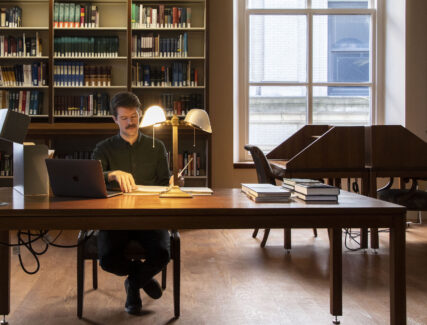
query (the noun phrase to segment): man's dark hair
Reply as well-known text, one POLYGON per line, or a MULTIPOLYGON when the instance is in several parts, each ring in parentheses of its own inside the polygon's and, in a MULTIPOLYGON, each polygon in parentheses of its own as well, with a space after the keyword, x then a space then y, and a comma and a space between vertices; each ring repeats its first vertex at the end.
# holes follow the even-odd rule
POLYGON ((141 109, 141 104, 137 96, 134 94, 130 92, 120 92, 113 96, 110 103, 110 113, 117 118, 117 107, 133 108, 137 108, 140 113, 141 109))

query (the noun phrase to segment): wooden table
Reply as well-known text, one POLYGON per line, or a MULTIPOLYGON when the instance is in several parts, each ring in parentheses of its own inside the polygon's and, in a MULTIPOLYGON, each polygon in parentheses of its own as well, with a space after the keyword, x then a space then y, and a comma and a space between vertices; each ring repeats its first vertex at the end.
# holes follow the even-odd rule
MULTIPOLYGON (((390 229, 390 324, 406 324, 405 244, 405 208, 385 202, 343 191, 337 204, 307 204, 297 199, 285 204, 273 203, 255 203, 250 200, 238 189, 214 189, 215 193, 211 196, 200 196, 189 199, 161 199, 155 196, 120 196, 107 199, 74 199, 39 197, 24 197, 9 188, 1 188, 0 193, 1 200, 10 202, 10 206, 0 207, 0 242, 9 242, 9 230, 22 228, 29 229, 154 229, 158 228, 169 229, 233 229, 256 228, 328 228, 330 236, 330 313, 334 316, 342 316, 342 228, 351 227, 386 227, 390 229)), ((0 244, 0 315, 7 315, 10 311, 10 249, 0 244)))

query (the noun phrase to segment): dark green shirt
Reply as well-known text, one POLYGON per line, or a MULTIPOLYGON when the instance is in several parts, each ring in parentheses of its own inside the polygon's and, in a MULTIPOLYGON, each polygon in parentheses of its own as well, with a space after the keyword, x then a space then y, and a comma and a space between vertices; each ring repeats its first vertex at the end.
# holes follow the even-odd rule
POLYGON ((137 140, 132 146, 118 134, 102 141, 97 144, 93 154, 93 159, 100 160, 104 171, 104 175, 106 183, 110 187, 119 187, 116 182, 109 184, 107 174, 112 171, 119 170, 133 174, 136 185, 168 185, 170 177, 166 150, 164 144, 159 140, 155 140, 155 146, 153 149, 153 138, 146 136, 140 132, 137 140))

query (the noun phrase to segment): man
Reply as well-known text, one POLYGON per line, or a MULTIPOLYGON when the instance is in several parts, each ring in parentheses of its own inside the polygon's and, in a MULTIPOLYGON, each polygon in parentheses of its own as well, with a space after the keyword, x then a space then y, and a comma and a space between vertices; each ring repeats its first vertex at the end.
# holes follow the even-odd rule
MULTIPOLYGON (((106 184, 110 186, 120 187, 123 192, 131 192, 136 184, 143 185, 168 185, 170 177, 165 146, 161 141, 157 140, 153 149, 153 139, 142 134, 139 130, 139 126, 142 116, 140 108, 141 104, 137 96, 128 92, 123 92, 115 95, 111 100, 110 108, 113 119, 120 129, 119 134, 98 143, 93 154, 93 158, 101 161, 103 167, 106 184)), ((153 277, 165 267, 170 259, 170 242, 168 230, 144 230, 142 231, 100 231, 98 237, 98 248, 101 267, 106 271, 121 276, 128 276, 125 281, 126 298, 125 309, 129 314, 140 314, 142 306, 139 289, 142 288, 150 297, 157 299, 161 297, 162 293, 160 285, 153 277), (125 258, 124 251, 130 240, 136 240, 143 246, 147 253, 147 257, 144 262, 139 261, 132 261, 125 258)))

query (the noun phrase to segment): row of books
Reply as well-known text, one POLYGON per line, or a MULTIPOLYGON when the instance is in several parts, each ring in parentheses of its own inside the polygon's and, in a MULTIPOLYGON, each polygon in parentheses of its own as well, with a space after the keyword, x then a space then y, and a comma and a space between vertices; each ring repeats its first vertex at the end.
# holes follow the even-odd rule
POLYGON ((55 37, 54 42, 54 52, 56 57, 100 57, 109 58, 118 56, 119 48, 119 41, 118 37, 88 37, 66 36, 61 37, 55 37))
POLYGON ((294 191, 296 197, 305 201, 322 201, 337 202, 339 193, 340 192, 339 188, 328 185, 316 180, 308 179, 288 178, 284 178, 283 181, 282 187, 289 190, 294 191))
POLYGON ((184 33, 175 38, 163 38, 158 35, 154 36, 153 34, 143 35, 144 36, 136 35, 132 35, 132 57, 149 57, 172 58, 179 58, 188 56, 188 34, 184 33))
POLYGON ((46 86, 48 83, 48 62, 38 62, 40 63, 26 64, 18 64, 11 66, 0 66, 0 86, 21 86, 25 87, 32 86, 46 86))
POLYGON ((82 62, 62 62, 54 64, 54 86, 104 86, 108 87, 111 86, 111 66, 90 66, 86 65, 82 62))
POLYGON ((35 37, 27 37, 24 32, 21 37, 10 36, 0 35, 0 57, 17 57, 42 56, 42 41, 39 36, 37 31, 35 37))
POLYGON ((92 159, 92 151, 73 151, 75 152, 67 153, 61 153, 55 152, 55 158, 58 159, 92 159))
POLYGON ((13 6, 15 7, 7 8, 0 8, 0 27, 8 27, 13 28, 18 27, 22 27, 22 9, 18 6, 13 6))
POLYGON ((1 107, 7 107, 14 111, 22 113, 28 115, 42 115, 43 92, 36 90, 0 90, 0 101, 1 107))
POLYGON ((96 5, 88 4, 82 4, 66 2, 67 3, 54 3, 54 28, 92 28, 99 27, 99 10, 96 5))
POLYGON ((58 95, 54 97, 54 114, 57 116, 109 116, 109 103, 110 99, 108 94, 104 92, 98 92, 89 95, 73 96, 68 95, 66 96, 58 95))
POLYGON ((131 18, 132 28, 191 28, 191 16, 192 10, 188 7, 166 7, 162 4, 157 6, 145 6, 142 4, 137 4, 133 3, 131 10, 131 18))
POLYGON ((4 152, 5 151, 1 151, 0 154, 0 176, 13 176, 13 169, 12 171, 13 165, 13 160, 12 155, 9 154, 4 152))
MULTIPOLYGON (((182 176, 201 176, 204 172, 201 168, 201 157, 200 153, 184 151, 183 153, 179 153, 178 156, 179 161, 178 162, 178 169, 180 173, 187 164, 189 162, 190 162, 186 169, 183 171, 182 176)), ((171 163, 170 166, 172 166, 171 163)))
POLYGON ((290 201, 291 191, 280 186, 276 186, 271 184, 255 183, 242 183, 241 188, 242 192, 246 194, 250 199, 258 203, 265 202, 269 202, 286 203, 290 201))
POLYGON ((167 117, 170 117, 174 115, 182 116, 186 114, 190 109, 196 108, 203 109, 204 105, 203 106, 202 95, 198 94, 179 95, 168 93, 164 93, 161 97, 161 106, 165 109, 167 117))
POLYGON ((132 84, 135 86, 139 86, 176 87, 198 87, 198 74, 197 69, 191 67, 191 61, 187 62, 173 62, 172 65, 154 66, 137 63, 132 65, 132 84))

